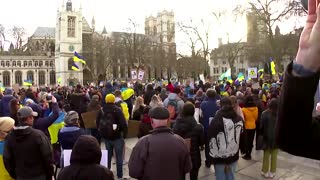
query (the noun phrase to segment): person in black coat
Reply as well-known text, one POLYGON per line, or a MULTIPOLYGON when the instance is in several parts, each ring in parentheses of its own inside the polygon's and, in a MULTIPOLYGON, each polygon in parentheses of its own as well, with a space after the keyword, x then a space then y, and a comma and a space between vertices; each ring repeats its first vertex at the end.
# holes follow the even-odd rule
POLYGON ((100 147, 96 139, 93 136, 83 135, 78 138, 72 150, 70 161, 70 165, 62 169, 58 176, 58 180, 85 180, 89 179, 100 180, 114 180, 113 173, 107 168, 101 165, 100 166, 100 162, 102 155, 100 147))
POLYGON ((281 92, 277 125, 277 141, 280 147, 280 149, 294 155, 320 160, 320 122, 318 118, 313 118, 312 113, 314 109, 314 96, 319 83, 320 71, 320 62, 319 53, 320 45, 319 41, 320 37, 320 30, 319 32, 320 22, 319 7, 315 0, 308 0, 308 20, 301 35, 298 53, 294 62, 289 64, 285 73, 282 91, 281 92))
POLYGON ((147 89, 144 95, 144 101, 145 105, 149 105, 149 104, 151 101, 152 96, 156 94, 155 90, 154 90, 152 85, 150 84, 148 84, 147 87, 147 89))
POLYGON ((182 138, 187 139, 191 138, 190 154, 192 162, 192 169, 190 173, 190 180, 196 180, 198 179, 198 175, 199 169, 201 166, 201 159, 200 150, 203 149, 204 143, 205 142, 204 137, 204 132, 203 127, 201 124, 197 124, 196 119, 195 121, 194 116, 195 108, 193 104, 189 102, 188 102, 184 104, 181 118, 178 119, 174 127, 173 132, 176 134, 180 135, 182 138))

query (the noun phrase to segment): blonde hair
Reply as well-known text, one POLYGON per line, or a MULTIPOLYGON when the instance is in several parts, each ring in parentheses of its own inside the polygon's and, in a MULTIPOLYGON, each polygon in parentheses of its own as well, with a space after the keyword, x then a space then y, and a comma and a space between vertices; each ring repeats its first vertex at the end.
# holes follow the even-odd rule
POLYGON ((144 106, 144 99, 140 96, 139 95, 136 99, 133 111, 134 111, 140 108, 140 106, 144 106))

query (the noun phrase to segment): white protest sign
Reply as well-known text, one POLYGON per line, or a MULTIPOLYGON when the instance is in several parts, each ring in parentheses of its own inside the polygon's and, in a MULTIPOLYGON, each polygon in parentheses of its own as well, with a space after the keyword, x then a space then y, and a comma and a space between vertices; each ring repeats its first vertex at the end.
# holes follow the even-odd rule
MULTIPOLYGON (((101 150, 102 154, 101 158, 100 165, 104 166, 108 168, 108 151, 106 150, 101 150)), ((64 167, 68 166, 70 165, 70 161, 72 150, 65 150, 63 151, 64 161, 64 167)))
POLYGON ((144 72, 145 73, 143 70, 139 70, 138 80, 139 78, 139 80, 143 80, 144 76, 144 72))
POLYGON ((205 83, 205 81, 204 74, 200 74, 199 77, 200 75, 200 80, 204 81, 202 82, 205 83))
POLYGON ((258 75, 257 68, 255 67, 251 68, 248 68, 248 78, 257 78, 258 75))
POLYGON ((131 70, 131 78, 133 79, 137 79, 137 71, 135 70, 131 70))

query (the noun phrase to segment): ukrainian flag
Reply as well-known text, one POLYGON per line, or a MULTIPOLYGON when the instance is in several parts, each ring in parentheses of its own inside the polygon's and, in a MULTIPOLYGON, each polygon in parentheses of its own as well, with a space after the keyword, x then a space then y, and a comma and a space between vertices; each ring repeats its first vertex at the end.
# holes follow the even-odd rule
POLYGON ((80 71, 79 66, 74 63, 73 62, 72 69, 72 70, 76 71, 80 71))
POLYGON ((242 81, 245 80, 244 74, 241 72, 239 72, 239 73, 236 80, 238 81, 242 81))
MULTIPOLYGON (((48 131, 50 135, 51 144, 54 144, 58 142, 58 134, 60 129, 64 127, 64 120, 66 113, 62 111, 60 111, 59 114, 58 118, 57 118, 53 124, 48 127, 48 131)), ((52 113, 52 112, 48 115, 50 116, 52 113)))
POLYGON ((3 161, 3 155, 5 143, 2 139, 0 142, 0 179, 3 180, 13 180, 13 178, 11 178, 9 174, 5 168, 3 161))
POLYGON ((28 80, 24 80, 23 85, 24 86, 32 86, 32 81, 28 80))
POLYGON ((84 64, 86 64, 86 61, 85 61, 83 56, 80 55, 76 52, 74 52, 74 57, 73 58, 74 62, 80 62, 84 64))
POLYGON ((271 67, 271 71, 272 75, 276 75, 275 65, 274 61, 271 61, 270 65, 271 67))

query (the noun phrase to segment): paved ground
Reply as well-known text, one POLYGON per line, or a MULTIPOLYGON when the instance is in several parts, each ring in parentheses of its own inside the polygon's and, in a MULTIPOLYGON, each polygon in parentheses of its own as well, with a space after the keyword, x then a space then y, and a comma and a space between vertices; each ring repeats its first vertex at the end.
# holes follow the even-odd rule
MULTIPOLYGON (((276 177, 273 179, 284 180, 320 180, 320 161, 317 161, 309 159, 293 156, 283 152, 280 152, 278 156, 278 165, 276 177)), ((262 163, 262 159, 263 151, 254 151, 252 154, 252 160, 248 161, 239 158, 236 176, 236 180, 252 180, 263 179, 260 174, 261 170, 262 163)), ((199 180, 215 180, 214 169, 213 167, 209 168, 204 167, 204 161, 203 165, 200 169, 199 176, 199 180)), ((131 138, 126 140, 126 160, 129 160, 130 154, 132 149, 137 141, 137 138, 131 138)), ((128 177, 128 168, 126 164, 124 170, 124 175, 128 177)), ((114 163, 112 167, 114 173, 116 176, 115 168, 116 168, 114 163)), ((201 156, 204 157, 203 151, 201 156)), ((201 159, 204 160, 204 158, 201 159)))

